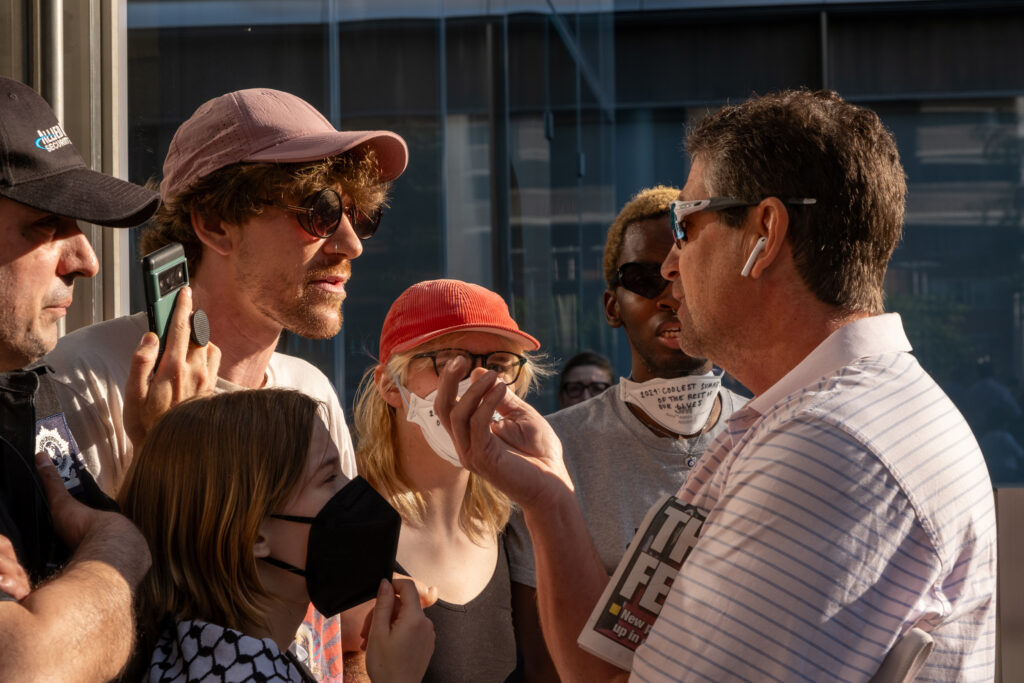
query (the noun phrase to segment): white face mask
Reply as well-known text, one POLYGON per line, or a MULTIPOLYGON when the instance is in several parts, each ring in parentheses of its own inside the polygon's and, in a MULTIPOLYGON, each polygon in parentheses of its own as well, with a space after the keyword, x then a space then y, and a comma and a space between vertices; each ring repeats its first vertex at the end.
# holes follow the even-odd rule
MULTIPOLYGON (((463 467, 451 438, 434 412, 433 405, 437 390, 425 397, 421 397, 405 388, 396 380, 395 384, 398 388, 403 401, 407 408, 406 419, 419 427, 427 443, 441 458, 457 467, 463 467)), ((468 389, 472 382, 469 378, 459 383, 457 396, 461 397, 468 389)))
POLYGON ((687 435, 698 433, 703 429, 712 410, 721 385, 721 377, 709 373, 701 376, 688 376, 672 379, 655 378, 641 384, 622 377, 619 383, 620 399, 639 408, 660 426, 676 434, 687 435))

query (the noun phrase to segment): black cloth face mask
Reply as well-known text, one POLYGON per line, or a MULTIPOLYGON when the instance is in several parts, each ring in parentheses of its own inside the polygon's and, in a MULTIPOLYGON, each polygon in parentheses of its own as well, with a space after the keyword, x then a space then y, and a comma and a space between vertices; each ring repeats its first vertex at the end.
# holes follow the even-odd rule
POLYGON ((375 597, 382 579, 391 579, 401 527, 401 516, 362 477, 356 476, 329 500, 315 517, 272 514, 273 518, 310 525, 305 571, 274 557, 259 558, 270 564, 305 577, 311 602, 322 615, 330 617, 375 597))

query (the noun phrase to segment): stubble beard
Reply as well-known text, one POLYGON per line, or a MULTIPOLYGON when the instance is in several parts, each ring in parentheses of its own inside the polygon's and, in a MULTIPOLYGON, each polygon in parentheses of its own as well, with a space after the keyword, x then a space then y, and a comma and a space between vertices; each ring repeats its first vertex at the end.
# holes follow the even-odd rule
MULTIPOLYGON (((280 282, 286 278, 279 278, 272 274, 252 282, 251 299, 263 315, 277 323, 280 327, 288 332, 307 339, 328 339, 337 335, 342 325, 342 305, 346 297, 346 293, 330 293, 309 285, 310 281, 329 269, 306 271, 299 282, 282 288, 280 282)), ((342 273, 347 276, 349 271, 345 268, 342 273)), ((332 269, 332 274, 340 269, 332 269)))
MULTIPOLYGON (((33 318, 26 320, 24 300, 19 311, 19 296, 25 296, 16 286, 15 277, 9 274, 6 268, 0 268, 0 365, 0 371, 15 370, 31 364, 53 349, 57 340, 57 320, 44 320, 47 316, 43 309, 37 309, 33 318)), ((57 296, 51 293, 47 300, 55 300, 57 296)))
POLYGON ((278 316, 278 321, 284 329, 291 333, 307 339, 330 339, 340 332, 343 320, 342 305, 345 295, 328 295, 307 290, 294 305, 289 307, 278 316))
POLYGON ((27 366, 41 358, 55 347, 57 339, 56 322, 46 329, 50 334, 41 334, 33 324, 26 329, 20 329, 15 325, 13 320, 9 319, 0 323, 0 361, 3 365, 2 371, 18 369, 27 366))
POLYGON ((684 310, 681 305, 676 315, 680 325, 678 337, 678 342, 683 359, 677 364, 679 368, 687 370, 682 374, 691 374, 707 362, 706 352, 702 340, 695 327, 694 322, 689 315, 680 316, 679 312, 684 310))

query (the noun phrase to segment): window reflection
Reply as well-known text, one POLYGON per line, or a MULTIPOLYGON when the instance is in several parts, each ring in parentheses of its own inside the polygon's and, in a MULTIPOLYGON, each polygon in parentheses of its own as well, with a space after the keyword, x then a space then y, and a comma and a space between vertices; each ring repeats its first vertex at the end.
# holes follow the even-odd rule
MULTIPOLYGON (((686 124, 728 100, 782 87, 831 85, 847 97, 874 107, 896 135, 909 180, 906 228, 887 275, 887 307, 902 314, 917 356, 964 411, 978 435, 998 481, 1024 481, 1017 445, 1024 444, 1020 393, 1024 385, 1022 246, 1024 98, 1018 97, 1023 68, 1017 42, 1024 18, 994 9, 965 14, 939 8, 884 16, 854 5, 831 12, 823 24, 819 6, 759 7, 712 11, 709 3, 551 2, 466 0, 345 2, 329 0, 128 1, 129 149, 132 180, 157 177, 175 127, 204 100, 230 90, 258 85, 290 90, 311 102, 342 128, 392 129, 410 143, 410 168, 397 182, 379 233, 354 265, 342 334, 333 341, 282 340, 283 348, 314 361, 332 379, 346 404, 376 348, 381 323, 390 301, 415 281, 444 276, 474 281, 503 293, 521 325, 539 338, 556 365, 586 347, 611 357, 620 372, 628 369, 629 351, 621 332, 608 328, 603 318, 601 259, 605 230, 620 206, 640 188, 659 184, 683 185, 689 166, 681 148, 686 124), (931 45, 948 45, 952 34, 959 50, 937 54, 931 45)), ((545 411, 555 408, 553 385, 532 400, 545 411)))
POLYGON ((1020 305, 1022 283, 1021 196, 1022 161, 1020 99, 932 102, 914 106, 876 106, 879 113, 896 134, 908 180, 908 202, 903 241, 895 253, 887 278, 887 307, 902 314, 917 357, 964 412, 982 446, 994 481, 1024 481, 1024 425, 1019 404, 1022 372, 1020 305))

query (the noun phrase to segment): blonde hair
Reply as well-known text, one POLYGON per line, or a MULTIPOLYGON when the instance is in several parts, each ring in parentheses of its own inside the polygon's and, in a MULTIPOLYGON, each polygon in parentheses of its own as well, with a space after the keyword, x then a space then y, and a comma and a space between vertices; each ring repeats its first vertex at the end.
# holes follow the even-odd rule
POLYGON ((626 230, 632 224, 640 221, 667 216, 670 203, 679 197, 680 189, 672 187, 660 185, 654 187, 640 190, 630 201, 625 204, 609 228, 603 255, 603 271, 606 283, 610 287, 616 273, 626 230))
MULTIPOLYGON (((411 357, 426 348, 425 344, 411 350, 393 354, 378 378, 377 371, 380 365, 371 366, 364 374, 356 394, 354 415, 357 444, 356 457, 359 472, 400 514, 404 522, 414 526, 422 523, 426 512, 426 502, 420 492, 413 489, 402 469, 396 448, 397 438, 396 409, 385 401, 383 395, 395 386, 395 379, 404 385, 411 357)), ((510 500, 506 495, 477 475, 470 472, 469 481, 459 514, 459 526, 476 542, 497 535, 507 524, 511 508, 510 500)), ((541 362, 541 355, 518 351, 528 359, 511 389, 522 398, 541 378, 551 373, 541 362)), ((430 347, 456 346, 465 333, 451 333, 430 341, 430 347)))
POLYGON ((128 470, 118 498, 124 514, 139 527, 149 544, 154 563, 136 593, 142 631, 167 619, 199 619, 241 631, 245 623, 262 624, 269 595, 259 577, 253 550, 263 520, 286 504, 305 473, 312 429, 321 404, 296 390, 267 389, 229 392, 190 400, 173 408, 151 429, 128 470))

